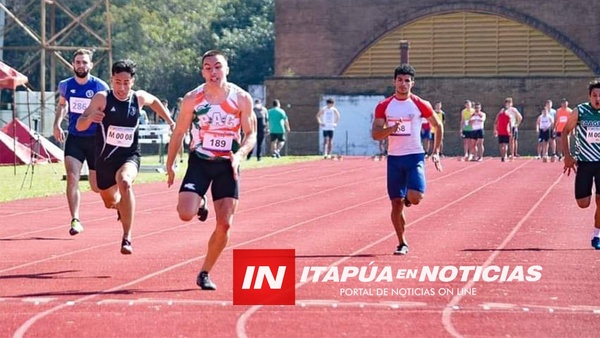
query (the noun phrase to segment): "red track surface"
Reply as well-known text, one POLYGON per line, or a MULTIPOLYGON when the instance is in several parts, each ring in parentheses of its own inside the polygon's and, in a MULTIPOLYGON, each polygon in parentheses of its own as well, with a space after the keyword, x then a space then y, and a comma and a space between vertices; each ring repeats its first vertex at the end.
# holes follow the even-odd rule
POLYGON ((220 288, 214 292, 200 291, 194 283, 214 225, 213 210, 207 223, 179 221, 175 211, 177 188, 166 189, 166 183, 136 185, 137 211, 132 257, 119 254, 121 230, 113 211, 105 210, 97 194, 83 193, 82 218, 86 230, 75 238, 68 235, 68 212, 65 196, 0 204, 0 337, 277 337, 336 336, 451 337, 517 336, 570 337, 598 336, 600 309, 600 296, 596 288, 599 277, 600 253, 589 247, 593 210, 578 210, 573 198, 573 177, 562 176, 562 163, 547 163, 526 159, 502 163, 496 158, 473 164, 446 158, 444 173, 438 173, 428 164, 428 191, 422 204, 407 209, 410 254, 403 257, 391 255, 397 243, 389 218, 390 207, 385 188, 385 164, 361 157, 339 161, 321 161, 242 172, 242 199, 229 245, 210 275, 220 288), (232 306, 232 250, 236 248, 292 248, 296 250, 296 306, 232 306), (407 279, 388 282, 300 283, 300 276, 305 266, 372 267, 421 270, 424 266, 542 266, 542 278, 535 282, 487 282, 457 279, 448 282, 407 279), (352 288, 383 289, 434 289, 434 295, 341 296, 339 291, 352 288), (459 296, 456 289, 475 290, 475 295, 459 296), (438 295, 439 288, 454 290, 454 295, 438 295))

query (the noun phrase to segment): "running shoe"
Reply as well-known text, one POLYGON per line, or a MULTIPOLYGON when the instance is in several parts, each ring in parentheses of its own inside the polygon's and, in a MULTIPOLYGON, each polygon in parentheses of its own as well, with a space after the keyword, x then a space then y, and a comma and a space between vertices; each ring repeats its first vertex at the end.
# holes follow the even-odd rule
POLYGON ((412 205, 411 203, 408 199, 408 198, 405 197, 403 202, 406 207, 410 207, 412 205))
POLYGON ((207 220, 208 216, 209 210, 207 206, 207 201, 206 196, 202 196, 202 200, 203 200, 202 206, 198 209, 197 215, 199 220, 203 222, 207 220))
POLYGON ((408 254, 409 249, 407 245, 405 244, 400 244, 402 245, 398 245, 394 253, 394 255, 404 255, 408 254))
POLYGON ((216 290, 216 286, 211 280, 207 271, 201 271, 197 277, 196 284, 203 290, 216 290))
POLYGON ((599 250, 600 250, 600 238, 598 237, 593 237, 593 239, 591 241, 591 245, 594 249, 599 250))
POLYGON ((80 222, 77 218, 73 218, 71 221, 71 226, 69 230, 69 234, 72 236, 76 235, 82 232, 84 228, 83 227, 80 222))
POLYGON ((133 253, 132 245, 130 241, 126 239, 122 239, 121 248, 121 254, 128 255, 133 253))

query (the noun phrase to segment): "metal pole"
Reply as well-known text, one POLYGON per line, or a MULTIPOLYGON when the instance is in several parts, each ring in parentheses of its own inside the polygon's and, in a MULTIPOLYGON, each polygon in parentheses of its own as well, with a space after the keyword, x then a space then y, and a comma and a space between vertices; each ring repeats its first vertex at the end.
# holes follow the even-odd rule
POLYGON ((345 156, 348 156, 349 138, 349 134, 347 129, 345 132, 345 156))
POLYGON ((40 42, 41 46, 40 67, 40 89, 41 93, 40 108, 40 121, 41 125, 40 132, 44 136, 45 126, 45 103, 46 79, 45 75, 46 71, 46 11, 46 0, 40 0, 41 6, 40 12, 41 14, 41 36, 40 42))

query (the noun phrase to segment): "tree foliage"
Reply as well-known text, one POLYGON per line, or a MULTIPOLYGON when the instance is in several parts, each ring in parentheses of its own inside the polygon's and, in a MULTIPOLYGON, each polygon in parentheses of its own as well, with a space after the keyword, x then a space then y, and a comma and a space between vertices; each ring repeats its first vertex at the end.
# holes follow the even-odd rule
MULTIPOLYGON (((199 72, 201 54, 210 49, 221 49, 228 55, 231 71, 228 79, 243 87, 252 84, 260 84, 273 73, 274 39, 274 0, 110 0, 110 17, 112 36, 112 61, 129 57, 138 64, 137 87, 173 101, 202 82, 199 72)), ((39 0, 25 9, 21 0, 7 0, 10 9, 25 12, 17 15, 31 28, 39 32, 41 25, 39 0)), ((61 38, 60 45, 91 47, 100 43, 80 27, 61 38)), ((23 69, 24 61, 31 63, 39 60, 39 51, 12 50, 4 52, 4 60, 23 69)), ((16 27, 5 33, 5 46, 35 46, 36 42, 16 27)), ((100 0, 56 0, 77 16, 100 0)), ((100 8, 84 21, 102 36, 106 36, 105 12, 100 8)), ((109 78, 107 58, 100 56, 94 72, 105 80, 109 78)), ((54 23, 57 32, 69 24, 70 18, 57 9, 54 23)), ((39 88, 39 67, 28 66, 28 75, 34 88, 39 88)), ((60 68, 57 74, 57 81, 72 74, 67 68, 60 68)), ((60 55, 70 61, 72 52, 64 52, 60 55)), ((50 24, 47 17, 46 27, 49 32, 50 24)), ((47 84, 47 88, 54 88, 55 84, 47 84)))

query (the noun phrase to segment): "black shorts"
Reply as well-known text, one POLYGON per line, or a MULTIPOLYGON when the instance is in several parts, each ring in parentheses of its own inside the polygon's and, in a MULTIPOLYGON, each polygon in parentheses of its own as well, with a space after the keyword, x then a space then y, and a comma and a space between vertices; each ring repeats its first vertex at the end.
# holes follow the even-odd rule
POLYGON ((551 134, 551 130, 549 129, 547 130, 539 130, 538 141, 539 143, 543 142, 547 142, 550 140, 551 134))
POLYGON ((465 139, 470 139, 471 137, 471 135, 472 131, 468 130, 470 131, 463 130, 462 133, 462 138, 465 139))
POLYGON ((65 144, 65 149, 64 153, 65 157, 69 156, 74 158, 81 162, 87 161, 88 166, 89 170, 95 170, 95 136, 82 136, 68 135, 65 144))
POLYGON ((283 133, 272 133, 271 132, 270 137, 271 142, 279 141, 280 142, 284 142, 285 140, 285 134, 283 133))
POLYGON ((219 200, 225 198, 232 198, 239 199, 239 172, 237 181, 233 176, 233 171, 230 160, 208 160, 199 158, 195 153, 191 153, 188 160, 188 168, 181 184, 179 192, 189 191, 204 197, 210 185, 213 201, 219 200))
POLYGON ((518 128, 516 127, 512 127, 511 130, 512 136, 514 140, 518 140, 518 128))
POLYGON ((127 162, 131 162, 135 164, 138 170, 140 166, 140 155, 136 153, 128 157, 122 157, 112 158, 108 161, 104 161, 97 158, 96 165, 97 185, 100 190, 104 190, 108 189, 116 184, 116 174, 119 169, 127 162))
POLYGON ((562 132, 556 131, 555 134, 555 138, 560 138, 562 134, 562 132))
POLYGON ((577 164, 577 170, 575 178, 575 198, 578 199, 589 197, 592 195, 592 187, 595 182, 595 190, 597 195, 599 191, 600 192, 599 188, 600 172, 600 162, 583 162, 579 161, 577 164))
POLYGON ((482 139, 484 138, 484 130, 482 129, 477 129, 479 130, 474 130, 470 132, 470 139, 475 139, 473 140, 482 139))
POLYGON ((510 136, 508 135, 498 135, 498 143, 501 144, 508 144, 510 139, 510 136))
POLYGON ((332 130, 324 130, 322 131, 323 137, 324 138, 328 138, 332 139, 334 134, 334 131, 332 130))

